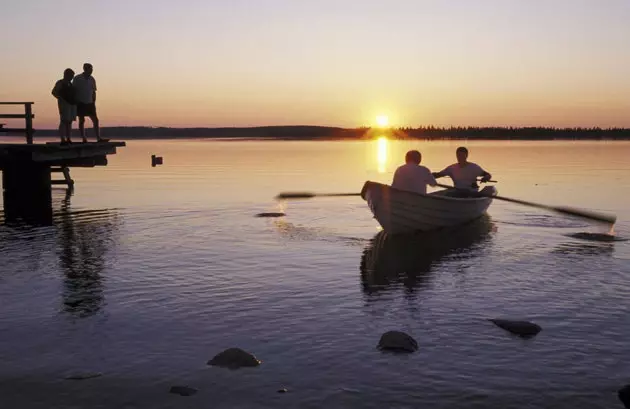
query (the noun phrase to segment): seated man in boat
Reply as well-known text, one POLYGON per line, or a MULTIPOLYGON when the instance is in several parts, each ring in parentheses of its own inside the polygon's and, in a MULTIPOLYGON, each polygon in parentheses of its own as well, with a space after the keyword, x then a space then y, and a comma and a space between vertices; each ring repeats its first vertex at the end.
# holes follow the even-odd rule
POLYGON ((486 171, 476 164, 468 161, 468 150, 464 147, 458 147, 456 151, 457 163, 451 165, 439 172, 433 173, 434 178, 450 176, 453 181, 455 189, 448 193, 450 196, 463 197, 473 196, 478 190, 477 178, 480 177, 483 184, 491 179, 491 174, 486 171))
POLYGON ((416 150, 407 151, 405 158, 405 164, 398 167, 395 171, 391 187, 397 189, 409 191, 417 193, 426 194, 427 189, 427 185, 436 186, 436 181, 428 168, 419 164, 422 158, 420 152, 416 150))

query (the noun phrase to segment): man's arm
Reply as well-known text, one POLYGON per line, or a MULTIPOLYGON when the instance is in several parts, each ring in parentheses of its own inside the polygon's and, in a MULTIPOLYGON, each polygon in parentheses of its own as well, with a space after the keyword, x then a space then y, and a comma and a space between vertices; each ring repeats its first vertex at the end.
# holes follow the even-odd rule
POLYGON ((439 172, 435 172, 431 174, 434 178, 438 178, 448 176, 450 175, 449 167, 446 168, 439 172))
POLYGON ((92 76, 93 82, 93 88, 92 99, 94 103, 96 100, 96 92, 97 88, 95 79, 92 76))
POLYGON ((480 174, 481 178, 482 176, 481 182, 483 183, 487 182, 492 179, 492 175, 491 174, 480 167, 479 166, 480 174))

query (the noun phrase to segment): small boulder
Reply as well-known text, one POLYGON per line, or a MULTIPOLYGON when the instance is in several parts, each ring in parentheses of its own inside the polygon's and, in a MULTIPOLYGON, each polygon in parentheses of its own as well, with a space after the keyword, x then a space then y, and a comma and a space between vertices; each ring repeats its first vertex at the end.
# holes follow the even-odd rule
POLYGON ((630 385, 626 385, 618 391, 618 397, 619 399, 623 404, 626 409, 630 409, 630 385))
POLYGON ((261 362, 253 355, 238 348, 230 348, 215 356, 215 357, 208 361, 207 365, 223 367, 233 369, 237 369, 243 367, 254 367, 259 366, 261 362))
POLYGON ((403 332, 397 331, 388 331, 382 335, 377 346, 378 349, 383 350, 387 350, 399 352, 414 352, 418 350, 418 344, 415 339, 403 332))
POLYGON ((169 392, 173 394, 177 394, 181 396, 191 396, 197 393, 198 391, 197 389, 188 387, 186 386, 172 386, 169 392))
POLYGON ((500 319, 490 319, 490 321, 499 327, 511 333, 519 336, 523 338, 529 338, 533 337, 539 333, 543 329, 538 325, 530 322, 524 321, 519 321, 500 319))

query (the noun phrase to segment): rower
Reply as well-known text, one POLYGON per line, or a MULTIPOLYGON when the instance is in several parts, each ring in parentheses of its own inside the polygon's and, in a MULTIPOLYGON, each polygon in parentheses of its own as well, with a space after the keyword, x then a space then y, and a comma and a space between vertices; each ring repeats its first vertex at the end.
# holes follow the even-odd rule
POLYGON ((395 171, 391 187, 397 189, 409 191, 422 194, 426 194, 427 190, 427 185, 436 186, 437 182, 427 167, 420 165, 422 157, 420 152, 416 150, 411 150, 406 153, 405 160, 405 164, 398 167, 395 171))
POLYGON ((432 174, 436 178, 447 176, 451 177, 453 181, 455 189, 447 193, 451 196, 460 197, 467 197, 471 196, 478 191, 477 177, 481 177, 480 182, 485 183, 491 179, 491 174, 486 171, 475 163, 467 161, 468 151, 466 147, 458 147, 456 151, 457 163, 450 165, 443 170, 432 174))

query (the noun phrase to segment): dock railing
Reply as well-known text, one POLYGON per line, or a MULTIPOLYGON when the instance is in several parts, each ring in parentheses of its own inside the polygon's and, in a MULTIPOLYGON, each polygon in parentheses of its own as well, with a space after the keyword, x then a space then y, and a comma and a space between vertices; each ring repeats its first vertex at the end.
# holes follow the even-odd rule
POLYGON ((26 137, 27 144, 33 144, 33 136, 34 132, 33 125, 33 121, 34 115, 32 111, 32 106, 35 102, 0 102, 0 105, 20 105, 24 106, 24 114, 0 114, 0 119, 25 119, 25 128, 7 128, 0 126, 0 133, 24 133, 26 137))

